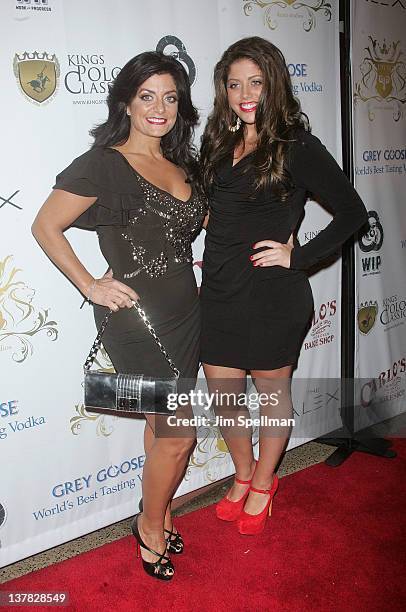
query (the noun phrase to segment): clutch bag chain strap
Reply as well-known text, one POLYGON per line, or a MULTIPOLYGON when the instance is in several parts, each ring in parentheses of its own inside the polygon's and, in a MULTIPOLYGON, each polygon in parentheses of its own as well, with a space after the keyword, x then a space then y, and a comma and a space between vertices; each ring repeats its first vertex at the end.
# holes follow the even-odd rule
MULTIPOLYGON (((154 340, 171 369, 177 379, 179 378, 180 374, 179 370, 176 367, 156 333, 153 327, 147 317, 145 312, 137 302, 133 302, 133 306, 137 311, 140 317, 144 323, 148 331, 154 340)), ((89 371, 102 344, 101 339, 107 326, 108 322, 113 311, 111 309, 106 315, 103 320, 95 340, 91 348, 84 365, 84 370, 89 371)))

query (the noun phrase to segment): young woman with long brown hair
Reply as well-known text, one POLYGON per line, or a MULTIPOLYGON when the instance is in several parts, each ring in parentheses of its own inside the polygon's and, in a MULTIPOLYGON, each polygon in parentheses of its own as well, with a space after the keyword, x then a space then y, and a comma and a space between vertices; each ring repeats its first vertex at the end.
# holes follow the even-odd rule
MULTIPOLYGON (((266 39, 251 37, 236 42, 227 49, 214 69, 215 101, 203 137, 201 156, 203 177, 210 200, 201 292, 202 316, 202 338, 201 357, 211 391, 245 392, 247 371, 251 374, 258 392, 280 400, 264 402, 260 413, 276 418, 291 416, 290 380, 313 308, 312 294, 306 270, 337 250, 368 219, 363 203, 333 158, 317 138, 310 133, 308 123, 293 93, 288 69, 282 52, 266 39), (305 245, 300 246, 295 235, 309 193, 314 194, 334 215, 327 227, 305 245)), ((223 428, 222 432, 232 456, 236 473, 235 482, 225 497, 216 507, 217 516, 224 520, 238 520, 238 528, 241 534, 254 534, 263 531, 279 483, 275 471, 291 430, 283 424, 273 429, 261 424, 258 462, 254 461, 250 430, 236 426, 223 428)), ((217 413, 226 414, 225 406, 217 405, 217 413)), ((236 406, 227 408, 228 416, 238 410, 236 406)), ((247 414, 246 408, 239 407, 241 414, 247 414)))

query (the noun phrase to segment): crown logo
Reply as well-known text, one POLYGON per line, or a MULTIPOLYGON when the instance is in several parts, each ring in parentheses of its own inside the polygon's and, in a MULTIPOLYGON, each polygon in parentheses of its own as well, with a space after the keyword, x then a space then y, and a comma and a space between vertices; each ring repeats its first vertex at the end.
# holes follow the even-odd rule
POLYGON ((364 49, 369 52, 371 58, 378 62, 381 61, 385 61, 391 63, 397 61, 400 54, 396 57, 398 48, 400 41, 393 42, 390 46, 388 46, 385 38, 382 45, 378 43, 377 39, 373 39, 370 35, 369 39, 372 45, 372 49, 368 47, 364 49))
POLYGON ((35 51, 31 53, 27 52, 25 52, 21 55, 20 55, 16 52, 16 57, 18 61, 37 60, 43 60, 53 62, 55 62, 56 58, 56 55, 54 54, 51 55, 44 51, 42 53, 35 51))
POLYGON ((365 54, 359 66, 361 77, 354 87, 354 99, 356 103, 360 101, 366 103, 369 118, 372 122, 376 115, 375 111, 384 103, 393 111, 393 118, 397 123, 404 113, 406 86, 405 73, 406 65, 400 45, 400 40, 388 44, 385 37, 379 41, 369 34, 368 38, 369 44, 364 48, 365 54))
POLYGON ((55 54, 51 54, 45 51, 41 52, 36 51, 30 52, 25 51, 21 54, 16 53, 14 57, 13 67, 18 86, 25 97, 36 104, 41 104, 49 102, 55 95, 59 84, 60 68, 58 60, 55 54))
POLYGON ((373 306, 377 308, 378 308, 378 301, 376 300, 368 300, 370 301, 361 302, 360 307, 361 308, 363 308, 373 306))

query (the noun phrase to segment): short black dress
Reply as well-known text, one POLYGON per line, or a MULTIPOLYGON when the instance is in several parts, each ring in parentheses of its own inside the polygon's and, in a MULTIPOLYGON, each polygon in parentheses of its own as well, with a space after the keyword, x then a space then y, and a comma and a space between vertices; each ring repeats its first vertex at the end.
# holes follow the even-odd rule
POLYGON ((201 361, 208 364, 244 369, 272 370, 296 363, 313 309, 313 298, 306 270, 336 251, 367 219, 367 213, 360 198, 333 158, 317 138, 304 130, 300 130, 288 153, 287 165, 294 187, 286 201, 282 202, 272 188, 254 191, 253 153, 242 159, 233 167, 232 155, 223 160, 215 170, 215 177, 209 205, 210 214, 205 243, 201 294, 202 322, 201 361), (302 217, 304 206, 309 194, 313 194, 334 216, 329 225, 314 238, 301 247, 296 238, 289 269, 278 266, 268 267, 254 267, 249 258, 257 251, 252 248, 255 243, 265 239, 286 243, 302 217))
MULTIPOLYGON (((134 289, 140 297, 140 302, 157 334, 182 376, 190 381, 196 377, 198 368, 200 328, 200 309, 195 277, 193 272, 191 242, 200 229, 206 210, 206 201, 193 189, 190 198, 185 202, 154 186, 137 173, 122 154, 115 149, 99 147, 90 150, 73 161, 57 178, 54 187, 79 195, 97 197, 97 201, 74 222, 73 226, 97 231, 101 250, 115 278, 134 289)), ((135 310, 124 308, 112 314, 102 341, 117 372, 140 373, 154 377, 168 377, 172 375, 171 369, 135 310)), ((94 305, 96 323, 98 327, 107 311, 105 307, 94 305)))

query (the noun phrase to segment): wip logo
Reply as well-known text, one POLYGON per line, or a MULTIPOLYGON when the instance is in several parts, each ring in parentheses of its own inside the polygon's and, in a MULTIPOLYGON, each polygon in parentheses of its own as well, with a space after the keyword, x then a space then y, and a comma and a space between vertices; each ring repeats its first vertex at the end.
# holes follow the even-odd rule
POLYGON ((359 331, 363 334, 366 335, 371 331, 375 324, 377 318, 378 312, 378 306, 377 302, 369 301, 361 304, 358 310, 357 319, 359 331))
MULTIPOLYGON (((382 247, 384 236, 383 228, 378 215, 376 211, 368 211, 368 228, 361 230, 358 241, 360 249, 365 253, 370 253, 374 251, 379 251, 382 247)), ((365 276, 372 274, 379 274, 382 261, 382 257, 379 255, 370 255, 372 256, 362 258, 362 275, 365 276)))
POLYGON ((365 48, 366 54, 360 65, 361 79, 355 84, 354 103, 362 101, 367 104, 369 121, 374 121, 377 104, 384 104, 393 109, 393 119, 398 122, 403 114, 403 106, 406 101, 406 63, 401 58, 403 54, 399 47, 401 41, 393 42, 388 46, 384 38, 382 45, 369 35, 370 45, 365 48))
POLYGON ((307 2, 302 0, 271 0, 267 1, 261 0, 243 0, 244 4, 243 9, 246 16, 249 16, 255 6, 265 10, 264 17, 264 24, 274 31, 278 26, 278 21, 274 18, 275 14, 278 18, 285 17, 295 17, 302 18, 303 28, 307 33, 316 27, 316 17, 318 12, 325 17, 327 21, 331 21, 332 17, 332 3, 325 0, 307 0, 307 2))
POLYGON ((189 76, 190 85, 192 86, 196 81, 197 73, 196 66, 193 60, 188 54, 184 44, 178 37, 171 35, 167 35, 159 40, 156 47, 156 51, 161 52, 176 58, 185 68, 189 76))
POLYGON ((24 96, 30 101, 39 105, 50 102, 56 95, 59 84, 60 66, 55 54, 51 55, 45 52, 39 53, 36 50, 32 53, 24 52, 22 56, 15 54, 13 65, 15 75, 20 89, 24 96))
POLYGON ((374 211, 368 211, 369 220, 368 218, 369 227, 365 233, 365 231, 360 235, 359 239, 359 243, 360 249, 364 252, 379 251, 382 246, 384 237, 382 224, 380 222, 378 214, 374 211))

